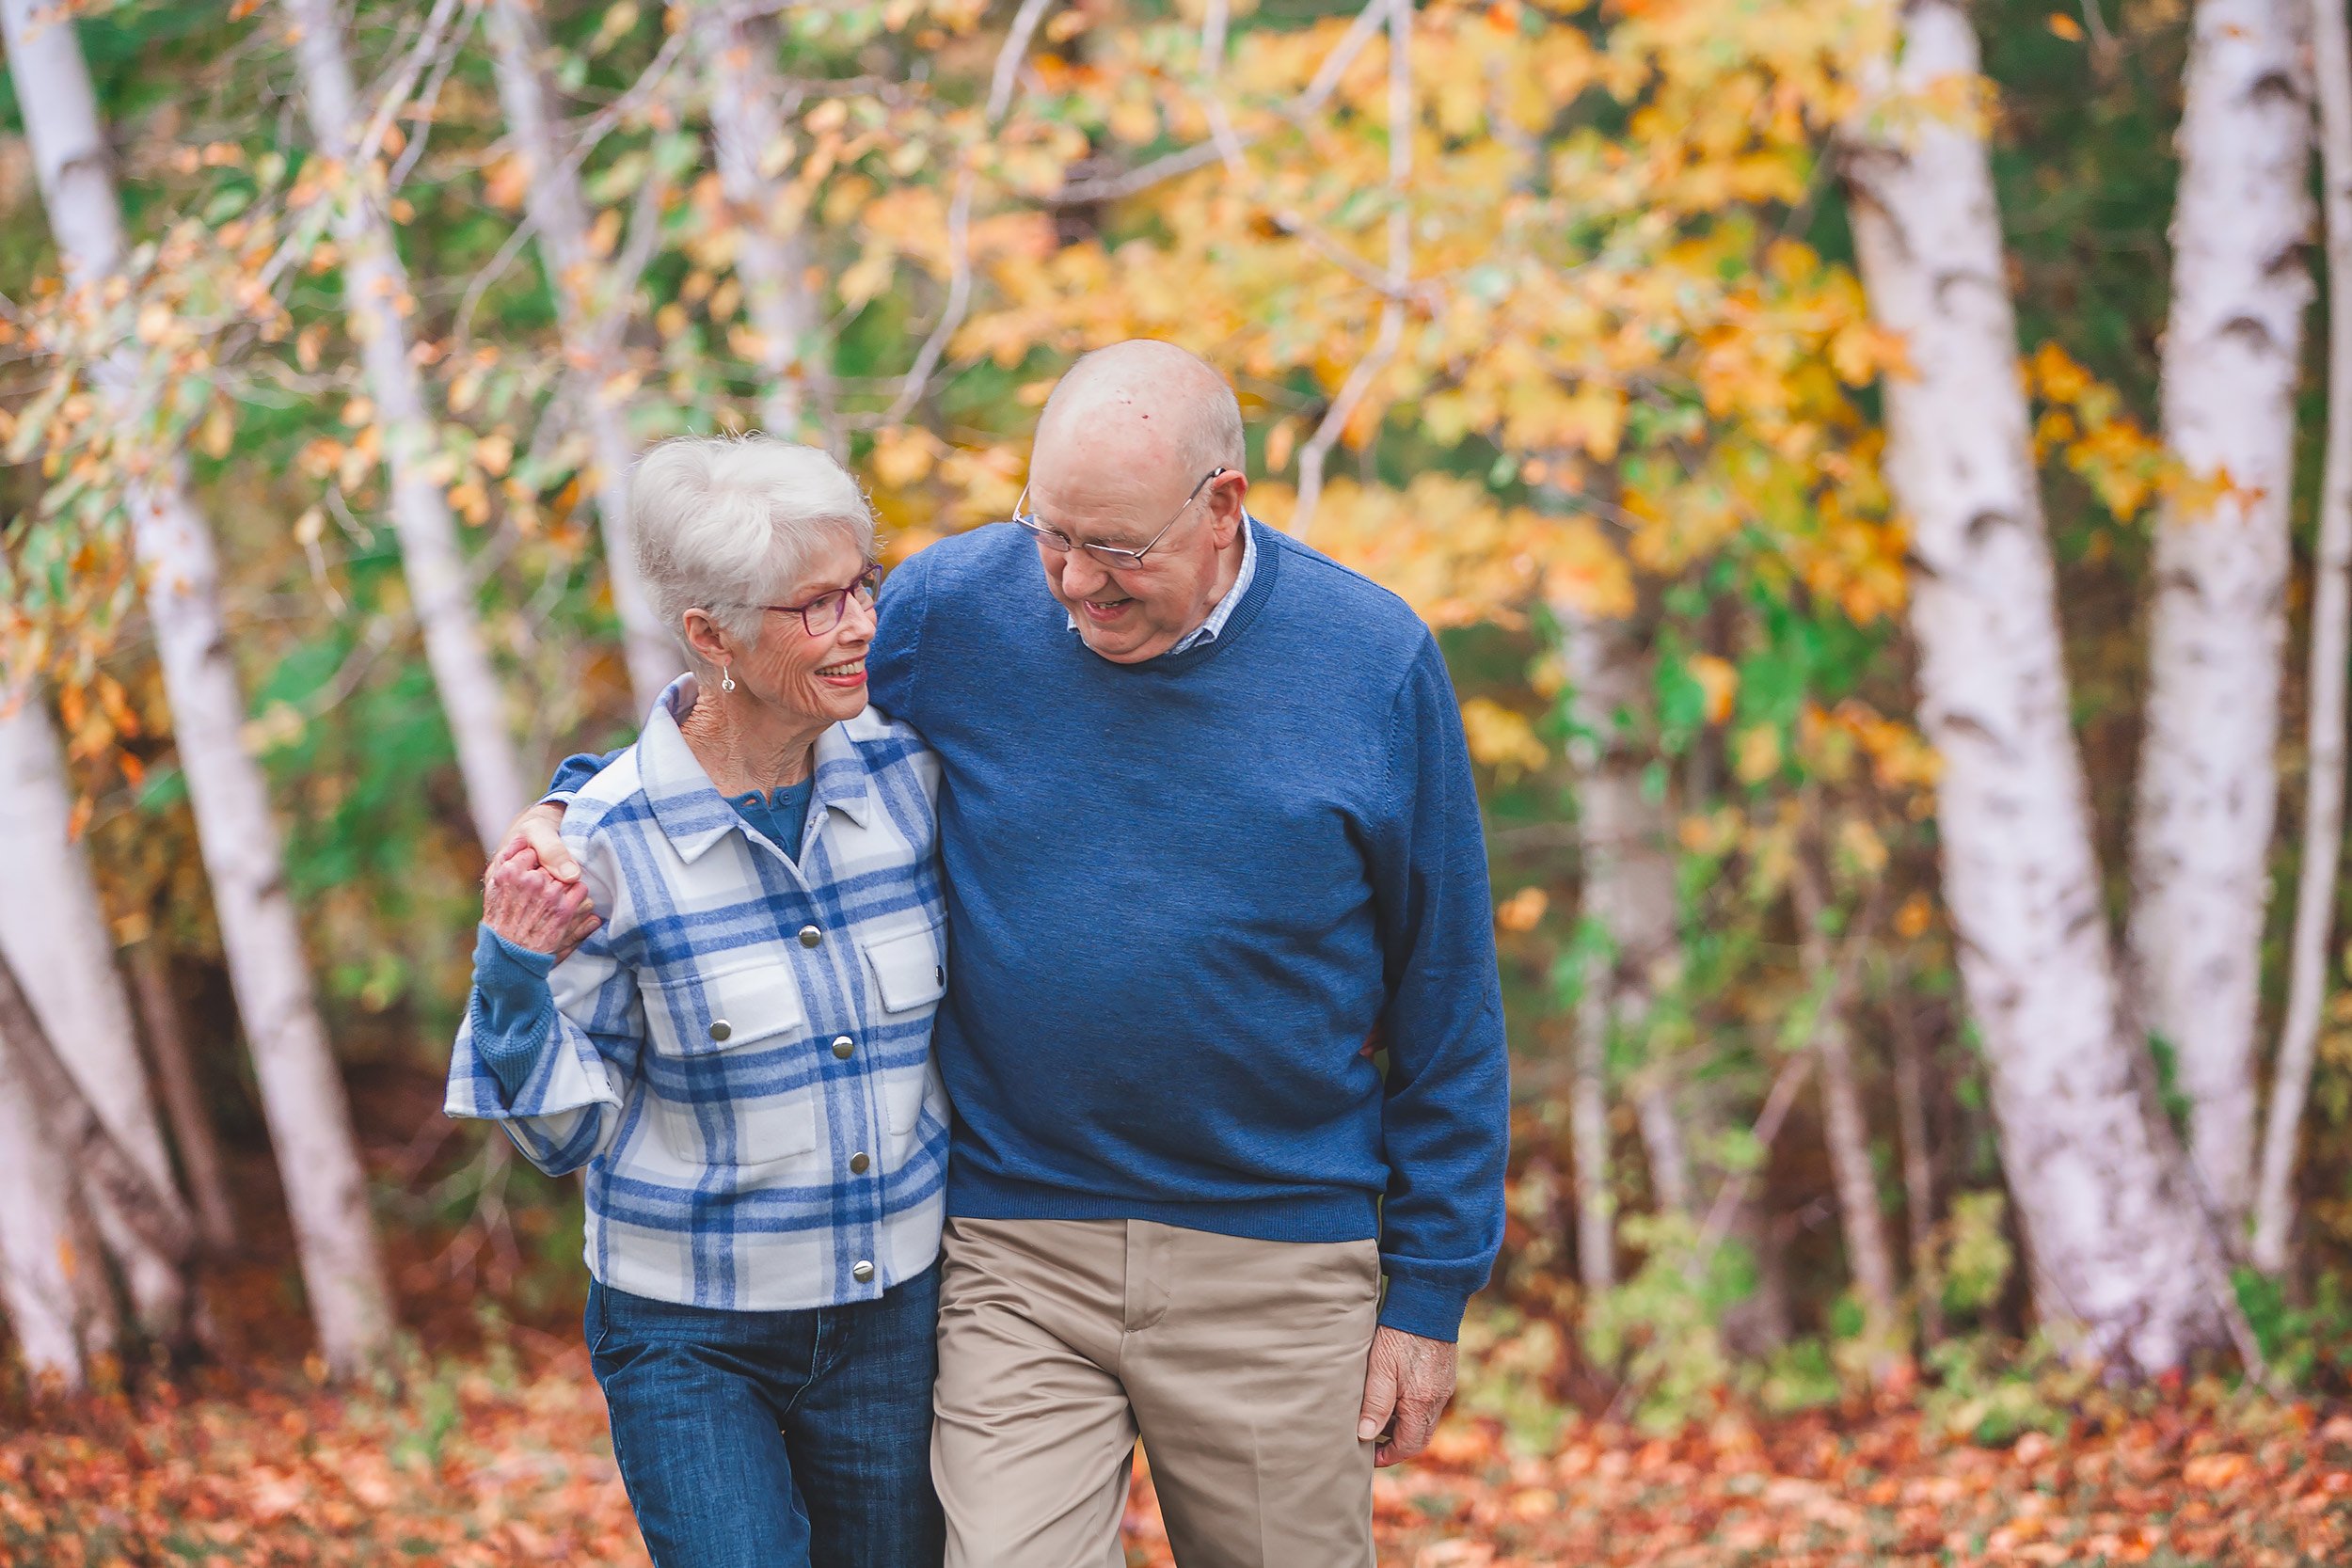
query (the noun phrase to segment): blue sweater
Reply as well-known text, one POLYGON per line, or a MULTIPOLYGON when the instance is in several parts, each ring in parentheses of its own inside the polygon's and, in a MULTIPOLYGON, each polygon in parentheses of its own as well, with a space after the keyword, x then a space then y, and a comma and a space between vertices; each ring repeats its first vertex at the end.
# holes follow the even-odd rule
POLYGON ((1434 638, 1395 595, 1254 522, 1258 569, 1218 640, 1128 667, 1091 654, 1049 594, 1026 534, 994 524, 924 549, 889 578, 868 670, 875 704, 920 730, 943 761, 940 821, 952 958, 934 1045, 955 1109, 947 1212, 970 1218, 1144 1219, 1236 1236, 1312 1243, 1378 1238, 1389 1286, 1381 1321, 1413 1334, 1451 1340, 1502 1240, 1508 1071, 1482 830, 1455 700, 1434 638), (1387 1081, 1360 1049, 1377 1022, 1390 1050, 1387 1081))

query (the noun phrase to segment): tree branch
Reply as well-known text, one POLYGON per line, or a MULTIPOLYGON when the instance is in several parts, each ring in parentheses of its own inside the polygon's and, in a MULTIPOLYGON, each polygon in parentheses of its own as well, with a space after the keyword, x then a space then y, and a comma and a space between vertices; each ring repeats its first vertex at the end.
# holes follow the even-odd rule
MULTIPOLYGON (((1038 199, 1051 207, 1090 205, 1124 198, 1227 158, 1227 150, 1214 138, 1165 155, 1129 171, 1073 182, 1038 199)), ((1295 124, 1319 110, 1335 90, 1342 76, 1382 24, 1391 0, 1369 0, 1302 91, 1274 112, 1295 124)), ((1263 132, 1233 132, 1234 146, 1244 150, 1261 138, 1263 132)))
MULTIPOLYGON (((945 353, 946 343, 968 311, 972 286, 972 260, 968 245, 970 211, 977 177, 968 163, 959 173, 950 203, 947 241, 950 262, 949 289, 940 318, 924 341, 898 391, 881 422, 886 426, 902 421, 924 394, 945 353)), ((1009 111, 1029 42, 1056 0, 1023 0, 997 56, 985 110, 986 125, 993 130, 1009 111)))
MULTIPOLYGON (((1830 978, 1812 1017, 1803 1047, 1784 1064, 1772 1085, 1750 1133, 1760 1153, 1769 1151, 1812 1071, 1825 1022, 1841 1016, 1847 1008, 1860 967, 1877 926, 1887 887, 1884 879, 1876 882, 1841 944, 1830 978)), ((1728 1178, 1718 1190, 1705 1218, 1691 1260, 1690 1273, 1700 1276, 1727 1235, 1739 1209, 1752 1188, 1756 1172, 1749 1170, 1728 1178)))
POLYGON ((1413 119, 1410 40, 1412 0, 1388 0, 1390 44, 1388 105, 1390 210, 1388 217, 1388 276, 1379 325, 1373 344, 1350 372, 1321 423, 1301 451, 1297 497, 1287 532, 1303 541, 1319 507, 1327 455, 1376 379, 1388 367, 1401 345, 1404 322, 1404 299, 1409 280, 1410 230, 1406 186, 1410 176, 1413 119))

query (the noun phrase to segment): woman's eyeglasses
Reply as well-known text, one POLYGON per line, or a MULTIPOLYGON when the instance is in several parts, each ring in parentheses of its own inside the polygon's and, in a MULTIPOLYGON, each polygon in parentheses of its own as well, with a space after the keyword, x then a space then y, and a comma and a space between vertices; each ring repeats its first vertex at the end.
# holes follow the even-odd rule
POLYGON ((819 637, 831 634, 846 616, 848 602, 853 594, 861 606, 869 608, 874 605, 882 574, 880 566, 868 566, 850 586, 829 591, 801 605, 766 605, 755 607, 769 611, 797 613, 809 636, 819 637))
POLYGON ((1060 531, 1050 526, 1025 509, 1026 485, 1010 520, 1025 529, 1048 548, 1059 553, 1081 547, 1100 563, 1117 570, 1138 567, 1211 482, 1232 471, 1220 466, 1202 477, 1184 502, 1158 533, 1139 548, 1130 548, 1089 543, 1081 546, 1060 531))

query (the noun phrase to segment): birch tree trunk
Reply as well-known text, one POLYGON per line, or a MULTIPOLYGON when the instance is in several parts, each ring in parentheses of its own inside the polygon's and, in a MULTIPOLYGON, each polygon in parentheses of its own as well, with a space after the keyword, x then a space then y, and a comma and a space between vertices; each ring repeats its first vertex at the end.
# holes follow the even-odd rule
MULTIPOLYGON (((1922 1341, 1931 1346, 1941 1341, 1945 1332, 1942 1299, 1943 1285, 1936 1241, 1933 1164, 1928 1132, 1925 1054, 1909 1000, 1898 993, 1889 1006, 1899 1122, 1902 1141, 1906 1211, 1913 1284, 1922 1341)), ((1898 974, 1898 988, 1906 978, 1898 974)))
POLYGON ((2161 367, 2164 436, 2195 481, 2228 483, 2218 498, 2171 497, 2160 507, 2155 540, 2148 695, 2134 820, 2131 948, 2145 1023, 2174 1051, 2178 1084, 2190 1104, 2190 1164, 2225 1236, 2240 1237, 2250 1201, 2256 1107, 2255 1046, 2263 934, 2277 789, 2276 764, 2296 426, 2294 403, 2310 281, 2301 252, 2311 223, 2305 185, 2310 133, 2298 49, 2300 0, 2198 0, 2185 82, 2178 200, 2171 226, 2173 290, 2161 367))
POLYGON ((1865 1337, 1873 1358, 1873 1378, 1883 1379, 1902 1346, 1897 1317, 1897 1283, 1884 1215, 1879 1204, 1867 1112, 1855 1068, 1847 1013, 1841 998, 1830 995, 1836 960, 1828 932, 1823 927, 1828 900, 1820 873, 1812 863, 1812 846, 1800 847, 1794 890, 1804 972, 1825 1010, 1815 1025, 1814 1043, 1819 1055, 1825 1139, 1849 1265, 1866 1319, 1865 1337))
MULTIPOLYGON (((176 1188, 108 927, 86 852, 72 838, 71 796, 56 736, 37 689, 20 690, 13 716, 0 718, 0 863, 8 866, 9 895, 0 898, 0 955, 24 980, 31 1003, 96 1114, 150 1183, 162 1191, 176 1188)), ((102 1194, 90 1194, 91 1207, 107 1250, 120 1262, 133 1307, 142 1330, 167 1342, 181 1338, 188 1323, 188 1282, 183 1268, 147 1245, 102 1194)), ((0 714, 10 704, 0 694, 0 714)))
POLYGON ((755 343, 755 359, 763 380, 761 418, 770 435, 834 447, 832 381, 818 340, 818 309, 805 280, 809 261, 800 211, 777 177, 790 151, 784 121, 799 101, 776 77, 774 38, 768 22, 729 0, 706 0, 692 8, 693 41, 704 64, 716 163, 736 230, 735 263, 755 343))
POLYGON ((635 452, 628 433, 618 350, 628 314, 628 300, 612 295, 610 280, 591 249, 587 206, 577 174, 561 156, 542 64, 548 47, 530 0, 491 0, 488 20, 499 94, 510 135, 527 174, 526 200, 558 315, 559 328, 596 469, 596 497, 610 583, 638 709, 644 712, 685 665, 679 643, 656 615, 639 573, 627 507, 628 479, 635 452))
POLYGON ((2298 1138, 2331 966, 2329 945, 2344 845, 2347 657, 2352 657, 2352 40, 2342 0, 2312 0, 2311 10, 2328 265, 2329 344, 2327 431, 2313 576, 2306 746, 2307 768, 2301 854, 2290 958, 2289 991, 2261 1156, 2252 1250, 2255 1266, 2275 1275, 2286 1268, 2294 1211, 2293 1177, 2298 1138))
POLYGON ((218 1256, 232 1252, 237 1241, 235 1211, 213 1119, 204 1105, 181 1011, 171 987, 168 961, 159 937, 151 935, 133 946, 128 957, 134 993, 150 1049, 156 1085, 168 1119, 199 1228, 207 1248, 218 1256))
MULTIPOLYGON (((262 773, 241 745, 245 711, 220 619, 215 552, 176 459, 157 464, 128 488, 134 546, 145 578, 145 597, 230 974, 289 1204, 302 1273, 326 1359, 339 1372, 373 1358, 389 1341, 390 1311, 345 1095, 318 1015, 262 773)), ((10 69, 54 232, 72 285, 94 289, 120 270, 123 245, 107 152, 84 60, 72 24, 36 20, 40 0, 0 0, 10 69)), ((151 395, 138 354, 127 345, 101 369, 104 390, 122 426, 134 432, 144 426, 151 395)))
MULTIPOLYGON (((1552 605, 1579 737, 1570 753, 1576 780, 1583 917, 1607 937, 1607 951, 1587 963, 1577 1018, 1578 1041, 1570 1110, 1577 1196, 1579 1273, 1588 1294, 1614 1285, 1614 1193, 1611 1176, 1607 1060, 1610 1040, 1620 1028, 1639 1025, 1648 968, 1671 951, 1676 936, 1671 863, 1656 848, 1653 816, 1640 799, 1639 779, 1617 740, 1621 709, 1635 693, 1628 688, 1633 666, 1622 628, 1564 598, 1552 605), (1664 900, 1657 898, 1661 860, 1664 900)), ((1687 1164, 1675 1135, 1667 1157, 1680 1207, 1688 1207, 1687 1164)), ((1662 1138, 1673 1134, 1671 1107, 1655 1094, 1665 1114, 1662 1138)))
POLYGON ((1979 83, 1977 42, 1956 0, 1883 0, 1901 33, 1899 62, 1883 61, 1882 90, 1847 133, 1846 160, 1857 254, 1874 318, 1906 345, 1908 368, 1884 379, 1888 485, 1913 528, 1910 626, 1919 649, 1920 722, 1943 759, 1936 802, 1946 885, 1967 1003, 1982 1032, 2004 1167, 2034 1246, 2037 1310, 2048 1323, 2079 1325, 2082 1351, 2146 1370, 2172 1368, 2217 1328, 2194 1206, 2169 1173, 2141 1116, 2114 955, 2103 911, 2080 759, 2071 731, 2051 563, 2031 451, 1999 223, 1981 129, 1950 90, 1979 83))
POLYGON ((358 131, 361 122, 336 0, 284 0, 293 28, 306 112, 319 155, 339 170, 343 182, 333 225, 341 251, 345 308, 383 436, 392 515, 415 615, 453 737, 476 833, 486 850, 496 850, 512 820, 536 797, 524 780, 499 685, 473 605, 456 526, 427 464, 437 443, 410 351, 407 320, 415 302, 389 225, 373 159, 360 167, 358 131))
POLYGON ((98 1248, 72 1172, 49 1138, 40 1105, 7 1038, 0 1038, 0 1296, 27 1373, 71 1391, 85 1386, 88 1358, 113 1350, 116 1333, 98 1248))

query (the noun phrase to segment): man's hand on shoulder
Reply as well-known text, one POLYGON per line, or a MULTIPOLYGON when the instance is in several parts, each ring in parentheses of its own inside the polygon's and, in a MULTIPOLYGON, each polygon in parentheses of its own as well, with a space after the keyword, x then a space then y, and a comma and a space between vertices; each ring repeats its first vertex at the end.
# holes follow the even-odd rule
POLYGON ((1385 1325, 1377 1328, 1371 1348, 1359 1429, 1359 1441, 1377 1440, 1375 1465, 1387 1467, 1418 1455, 1425 1447, 1455 1387, 1456 1348, 1454 1343, 1422 1338, 1385 1325))
POLYGON ((552 953, 560 961, 601 925, 580 882, 580 866, 560 834, 564 807, 542 802, 517 818, 485 878, 485 922, 501 937, 527 950, 552 953))
POLYGON ((491 862, 490 874, 495 875, 501 864, 511 860, 519 860, 523 869, 541 869, 564 883, 576 882, 581 875, 578 862, 561 837, 561 827, 566 808, 561 802, 541 802, 525 811, 511 826, 507 837, 491 862))

